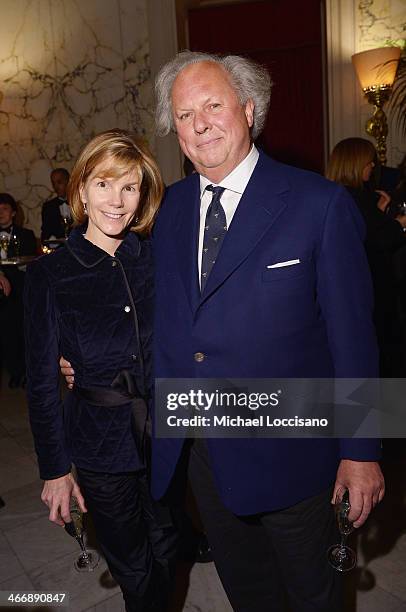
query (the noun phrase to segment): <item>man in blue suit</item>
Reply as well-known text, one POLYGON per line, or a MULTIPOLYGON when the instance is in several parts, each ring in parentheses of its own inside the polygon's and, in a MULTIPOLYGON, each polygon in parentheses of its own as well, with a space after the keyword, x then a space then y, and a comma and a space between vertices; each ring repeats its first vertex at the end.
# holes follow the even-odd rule
MULTIPOLYGON (((377 351, 372 320, 372 292, 363 243, 364 227, 354 204, 342 188, 314 174, 277 163, 256 149, 253 143, 263 126, 268 108, 271 85, 268 72, 247 59, 231 56, 222 58, 199 53, 183 52, 162 68, 157 80, 157 126, 161 136, 175 129, 183 153, 192 161, 197 173, 169 187, 155 228, 156 274, 155 376, 165 378, 250 378, 373 377, 377 375, 377 351)), ((326 550, 337 538, 330 501, 338 490, 348 487, 352 506, 350 518, 358 528, 384 493, 384 482, 378 463, 380 444, 375 440, 279 439, 211 439, 185 443, 182 439, 155 439, 153 451, 153 494, 160 498, 186 465, 221 580, 234 610, 241 612, 283 611, 286 597, 293 612, 341 611, 341 591, 337 573, 327 565, 326 550)))

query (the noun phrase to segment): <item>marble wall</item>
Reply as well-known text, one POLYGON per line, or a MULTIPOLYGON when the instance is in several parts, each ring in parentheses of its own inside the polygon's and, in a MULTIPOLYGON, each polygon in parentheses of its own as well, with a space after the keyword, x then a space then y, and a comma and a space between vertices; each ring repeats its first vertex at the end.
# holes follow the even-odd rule
MULTIPOLYGON (((384 46, 387 41, 396 41, 400 43, 406 39, 406 0, 359 0, 357 4, 356 22, 356 52, 384 46)), ((388 165, 396 166, 401 160, 406 152, 406 145, 405 138, 399 133, 394 122, 389 122, 388 151, 388 165)), ((360 130, 360 135, 365 135, 363 131, 365 122, 372 113, 372 107, 360 96, 361 112, 360 119, 361 123, 360 130)))
POLYGON ((0 190, 10 192, 22 205, 27 226, 33 228, 39 235, 41 203, 52 195, 49 177, 52 168, 62 166, 70 169, 81 146, 96 133, 112 127, 131 128, 143 135, 153 147, 153 97, 149 58, 146 0, 14 0, 2 0, 2 35, 0 39, 0 90, 4 96, 0 106, 0 190))

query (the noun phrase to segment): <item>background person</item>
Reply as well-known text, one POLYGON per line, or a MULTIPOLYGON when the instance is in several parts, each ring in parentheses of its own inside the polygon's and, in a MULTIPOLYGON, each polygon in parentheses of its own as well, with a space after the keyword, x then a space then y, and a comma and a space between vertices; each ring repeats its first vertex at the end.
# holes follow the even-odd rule
MULTIPOLYGON (((0 301, 0 346, 1 360, 8 372, 9 377, 8 384, 10 388, 14 388, 25 385, 24 317, 23 312, 23 296, 25 276, 25 269, 14 265, 2 266, 0 277, 0 285, 6 298, 0 301)), ((32 230, 24 228, 17 224, 15 220, 18 208, 13 196, 7 193, 0 193, 0 232, 6 232, 9 236, 7 254, 8 258, 20 256, 35 256, 37 248, 35 236, 32 230)))
POLYGON ((163 186, 155 161, 133 134, 117 129, 99 134, 84 147, 73 169, 69 187, 69 199, 76 225, 64 248, 33 263, 27 272, 26 319, 29 412, 41 476, 44 481, 42 499, 50 509, 49 519, 60 525, 70 520, 69 503, 71 496, 76 497, 82 510, 90 509, 98 539, 112 574, 120 586, 129 612, 162 612, 166 606, 170 585, 175 539, 170 517, 150 498, 142 440, 147 413, 138 399, 149 395, 151 384, 151 346, 153 291, 153 276, 151 246, 148 236, 162 196, 163 186), (62 404, 60 399, 58 358, 63 353, 75 366, 76 386, 62 404), (71 472, 72 462, 77 467, 80 489, 71 472))
POLYGON ((52 238, 63 238, 66 236, 67 226, 71 224, 71 215, 67 197, 67 190, 69 179, 69 172, 64 168, 57 168, 51 171, 50 178, 56 197, 44 203, 42 207, 42 218, 41 241, 48 240, 52 238))
POLYGON ((404 352, 398 308, 398 290, 394 266, 394 256, 397 251, 406 245, 406 215, 396 214, 395 219, 386 213, 390 200, 389 194, 380 190, 374 190, 373 179, 373 170, 377 160, 375 146, 369 141, 362 138, 348 138, 337 143, 332 152, 327 166, 326 177, 345 186, 355 201, 364 219, 366 226, 366 235, 365 246, 373 280, 375 304, 374 309, 374 318, 380 351, 380 372, 382 376, 404 376, 404 352))

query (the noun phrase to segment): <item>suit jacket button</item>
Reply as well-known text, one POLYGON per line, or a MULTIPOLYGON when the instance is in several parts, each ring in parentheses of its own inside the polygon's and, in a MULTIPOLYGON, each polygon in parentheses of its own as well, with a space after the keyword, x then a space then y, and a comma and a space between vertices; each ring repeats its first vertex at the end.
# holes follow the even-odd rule
POLYGON ((112 267, 116 267, 117 266, 117 262, 115 261, 112 262, 112 267))
POLYGON ((204 353, 200 352, 196 352, 194 355, 194 357, 195 361, 200 363, 200 362, 204 361, 205 357, 204 353))
POLYGON ((130 306, 126 305, 124 308, 124 310, 126 313, 130 312, 131 309, 130 306))
POLYGON ((133 361, 136 361, 137 360, 137 356, 134 354, 132 354, 131 357, 133 361))

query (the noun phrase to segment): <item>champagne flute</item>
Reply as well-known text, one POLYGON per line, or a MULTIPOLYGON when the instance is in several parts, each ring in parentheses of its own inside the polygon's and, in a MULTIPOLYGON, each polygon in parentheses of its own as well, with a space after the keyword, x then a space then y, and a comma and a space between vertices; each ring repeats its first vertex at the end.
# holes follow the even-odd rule
POLYGON ((70 227, 70 218, 69 218, 65 216, 62 218, 64 229, 64 237, 67 238, 69 233, 70 227))
POLYGON ((18 258, 20 250, 20 241, 17 235, 13 233, 10 237, 9 245, 10 251, 12 254, 13 258, 18 258))
POLYGON ((8 233, 4 231, 0 231, 0 255, 1 259, 7 259, 8 250, 10 237, 8 233))
POLYGON ((75 560, 74 565, 75 569, 79 572, 89 572, 94 570, 98 565, 100 558, 99 554, 94 550, 87 549, 84 542, 83 514, 75 497, 72 497, 70 504, 70 514, 72 521, 68 523, 65 523, 65 529, 68 534, 76 539, 80 546, 82 551, 79 557, 75 560))
POLYGON ((344 492, 340 497, 340 490, 337 492, 335 500, 335 512, 341 539, 340 543, 329 548, 328 553, 328 559, 330 564, 338 571, 343 572, 348 571, 354 568, 357 561, 356 554, 351 548, 346 545, 347 536, 353 531, 353 524, 349 521, 348 517, 351 507, 349 499, 349 492, 346 488, 344 492))

